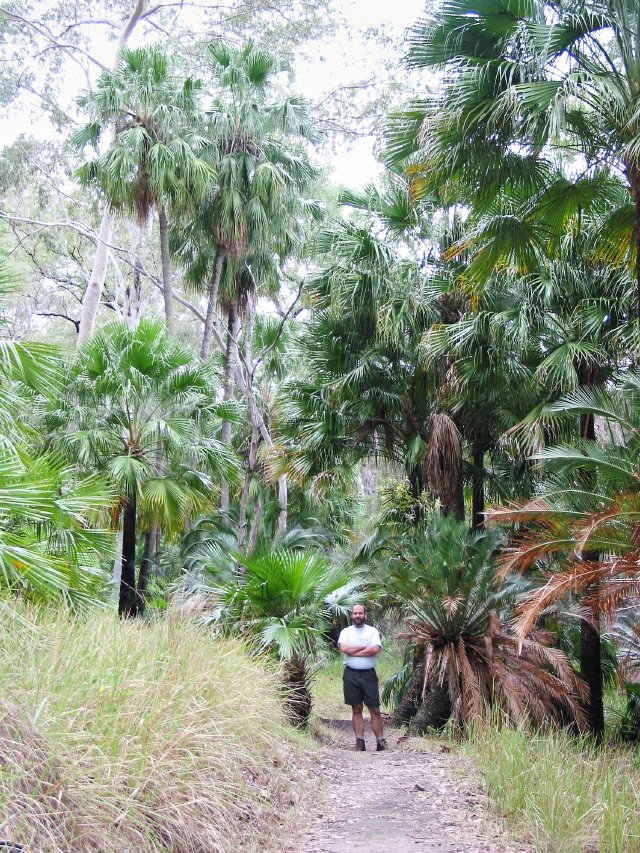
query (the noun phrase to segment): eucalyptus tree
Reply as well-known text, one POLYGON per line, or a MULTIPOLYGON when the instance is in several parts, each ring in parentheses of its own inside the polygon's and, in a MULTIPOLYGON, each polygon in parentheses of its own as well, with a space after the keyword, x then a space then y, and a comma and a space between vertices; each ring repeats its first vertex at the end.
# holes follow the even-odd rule
MULTIPOLYGON (((117 491, 111 510, 113 526, 122 525, 122 570, 119 595, 119 612, 123 615, 135 615, 143 610, 148 566, 136 577, 136 535, 140 526, 148 532, 155 523, 167 534, 180 534, 190 519, 210 507, 214 477, 233 479, 238 474, 235 461, 228 448, 217 440, 220 405, 215 402, 217 382, 210 366, 194 364, 191 356, 169 338, 162 325, 142 319, 134 330, 121 323, 111 323, 81 347, 69 375, 67 393, 52 421, 55 444, 87 470, 105 474, 117 491)), ((227 405, 224 416, 232 416, 227 405)))
POLYGON ((623 177, 627 192, 625 203, 611 213, 609 227, 626 234, 627 262, 635 264, 637 292, 633 313, 637 316, 640 304, 640 123, 636 95, 640 86, 640 22, 634 0, 598 0, 590 4, 522 0, 512 3, 490 0, 479 7, 470 0, 452 0, 441 5, 431 17, 417 23, 411 33, 407 63, 414 68, 442 68, 445 73, 438 95, 415 103, 396 118, 389 136, 391 158, 414 156, 412 175, 417 192, 463 178, 470 201, 476 208, 495 197, 505 186, 537 192, 541 185, 551 185, 561 206, 578 192, 575 180, 557 180, 555 163, 577 157, 576 175, 581 171, 593 180, 623 177))
MULTIPOLYGON (((105 152, 82 167, 79 173, 84 184, 97 183, 113 208, 133 212, 141 225, 146 224, 153 209, 158 213, 166 327, 171 328, 173 312, 169 244, 169 211, 188 197, 192 204, 204 198, 214 174, 208 155, 209 144, 203 134, 198 105, 199 82, 189 78, 178 80, 173 72, 168 58, 158 47, 134 49, 122 48, 115 71, 103 71, 94 91, 87 92, 79 102, 90 113, 91 121, 74 138, 78 144, 90 143, 97 146, 106 129, 115 126, 114 140, 105 152)), ((80 341, 89 335, 89 326, 81 320, 80 341)))

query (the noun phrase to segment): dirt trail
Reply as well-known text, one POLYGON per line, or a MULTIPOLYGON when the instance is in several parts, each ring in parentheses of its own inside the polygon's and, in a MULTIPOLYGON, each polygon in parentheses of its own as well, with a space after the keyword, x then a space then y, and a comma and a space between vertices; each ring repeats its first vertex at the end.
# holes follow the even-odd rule
POLYGON ((330 742, 320 748, 310 759, 309 774, 318 779, 316 806, 304 837, 297 839, 295 849, 300 853, 434 853, 524 853, 535 849, 527 843, 515 842, 506 835, 503 827, 490 819, 484 794, 473 776, 473 767, 465 764, 458 751, 451 751, 436 741, 398 738, 399 733, 387 730, 388 752, 375 752, 375 740, 367 724, 367 751, 359 754, 352 750, 354 742, 350 721, 324 720, 322 729, 330 742))

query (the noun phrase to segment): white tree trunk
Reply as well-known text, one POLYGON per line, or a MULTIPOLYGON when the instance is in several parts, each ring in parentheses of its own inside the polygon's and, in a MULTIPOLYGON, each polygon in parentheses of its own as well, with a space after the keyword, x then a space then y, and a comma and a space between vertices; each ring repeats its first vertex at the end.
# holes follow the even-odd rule
POLYGON ((77 340, 78 346, 93 336, 95 323, 105 279, 109 253, 109 244, 111 239, 114 214, 108 205, 103 213, 90 280, 84 295, 82 303, 79 331, 77 340))
POLYGON ((171 266, 169 250, 168 233, 168 219, 165 204, 160 207, 158 214, 160 237, 164 301, 165 311, 165 322, 168 333, 172 331, 173 317, 172 288, 171 279, 171 266))
MULTIPOLYGON (((113 212, 107 202, 104 208, 90 280, 83 298, 78 336, 78 346, 93 336, 96 318, 104 285, 109 251, 108 245, 111 241, 113 222, 113 212)), ((118 43, 113 68, 117 66, 120 50, 126 43, 133 29, 143 13, 145 5, 145 0, 137 0, 132 13, 123 26, 118 43)), ((115 139, 115 129, 112 137, 115 139)))
POLYGON ((225 254, 225 250, 218 246, 216 256, 213 276, 210 288, 200 356, 202 362, 206 362, 210 355, 217 298, 225 254))

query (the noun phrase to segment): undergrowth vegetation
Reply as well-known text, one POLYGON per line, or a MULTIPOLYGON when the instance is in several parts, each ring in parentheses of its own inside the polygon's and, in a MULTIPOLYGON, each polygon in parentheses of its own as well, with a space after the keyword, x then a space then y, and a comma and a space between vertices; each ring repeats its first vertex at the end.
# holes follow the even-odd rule
POLYGON ((268 850, 300 793, 293 790, 286 768, 295 743, 284 719, 277 687, 277 674, 265 663, 252 659, 239 641, 214 639, 204 628, 171 617, 156 621, 119 621, 112 613, 93 613, 85 618, 72 618, 60 610, 2 617, 0 641, 0 837, 24 844, 31 853, 153 851, 205 851, 268 850))
POLYGON ((533 735, 523 728, 489 726, 476 732, 467 742, 467 748, 482 769, 488 793, 498 813, 509 821, 515 830, 532 835, 536 850, 542 853, 580 853, 594 850, 603 853, 627 853, 640 850, 640 812, 637 807, 640 790, 640 758, 635 747, 626 748, 618 744, 595 747, 591 741, 574 738, 564 733, 550 730, 540 735, 533 735))

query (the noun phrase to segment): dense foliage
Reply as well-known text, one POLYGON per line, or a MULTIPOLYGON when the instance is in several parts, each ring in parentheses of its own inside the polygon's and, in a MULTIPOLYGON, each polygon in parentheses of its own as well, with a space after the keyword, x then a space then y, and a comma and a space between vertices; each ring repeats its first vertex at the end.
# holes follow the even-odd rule
MULTIPOLYGON (((8 308, 0 351, 3 385, 0 430, 0 582, 10 593, 39 601, 59 597, 90 606, 113 597, 130 618, 181 596, 218 629, 242 634, 280 659, 303 723, 309 715, 308 675, 350 603, 364 593, 390 614, 410 646, 396 701, 408 719, 440 691, 461 728, 499 708, 512 720, 575 725, 600 739, 604 732, 602 629, 631 668, 638 589, 638 389, 640 253, 640 143, 637 109, 639 20, 632 0, 557 3, 448 0, 412 28, 404 67, 423 74, 418 97, 393 111, 380 144, 384 169, 377 186, 334 188, 322 168, 322 118, 285 78, 291 67, 248 22, 242 39, 223 41, 209 32, 187 48, 160 26, 154 46, 128 48, 137 13, 122 32, 111 70, 103 67, 60 127, 65 151, 43 164, 35 183, 9 171, 17 150, 7 148, 6 195, 24 214, 3 215, 2 246, 38 310, 21 326, 18 308, 8 308), (49 219, 45 174, 68 187, 59 223, 49 219), (64 239, 20 235, 23 224, 63 229, 64 239), (566 638, 577 628, 581 637, 575 655, 566 638), (485 531, 488 517, 501 533, 485 531)), ((633 732, 637 693, 630 687, 625 731, 633 732)))

